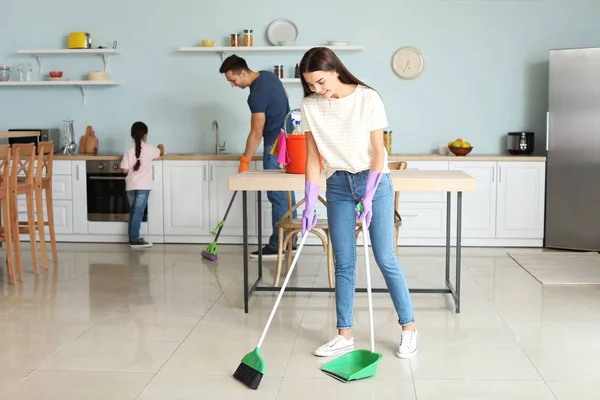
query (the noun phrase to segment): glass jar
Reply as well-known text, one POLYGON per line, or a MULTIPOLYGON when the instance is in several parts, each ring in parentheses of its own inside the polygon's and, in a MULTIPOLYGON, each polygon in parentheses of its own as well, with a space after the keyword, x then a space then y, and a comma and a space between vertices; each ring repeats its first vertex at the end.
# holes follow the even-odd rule
POLYGON ((392 148, 392 131, 384 131, 383 133, 383 137, 384 147, 385 147, 388 154, 391 154, 392 148))
POLYGON ((253 46, 253 30, 251 29, 245 29, 244 31, 243 40, 244 46, 248 47, 249 46, 253 46))
POLYGON ((233 34, 230 34, 230 46, 235 47, 239 46, 239 34, 235 33, 231 33, 233 34))
POLYGON ((274 65, 273 74, 274 72, 275 76, 279 78, 280 76, 280 66, 278 65, 274 65))
POLYGON ((282 79, 284 78, 284 67, 283 65, 279 65, 279 78, 282 79))

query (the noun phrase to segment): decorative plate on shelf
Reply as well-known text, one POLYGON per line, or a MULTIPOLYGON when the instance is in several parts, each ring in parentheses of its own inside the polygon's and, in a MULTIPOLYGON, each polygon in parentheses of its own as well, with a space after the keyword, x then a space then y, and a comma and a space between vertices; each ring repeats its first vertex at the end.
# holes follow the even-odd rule
POLYGON ((46 80, 53 81, 67 81, 70 79, 66 77, 47 77, 46 80))
POLYGON ((330 46, 344 46, 349 44, 349 41, 343 40, 332 40, 327 42, 327 44, 330 46))
POLYGON ((298 35, 298 30, 296 26, 292 21, 285 19, 279 19, 272 22, 269 26, 267 32, 267 37, 271 44, 276 46, 279 45, 279 42, 296 42, 298 35))

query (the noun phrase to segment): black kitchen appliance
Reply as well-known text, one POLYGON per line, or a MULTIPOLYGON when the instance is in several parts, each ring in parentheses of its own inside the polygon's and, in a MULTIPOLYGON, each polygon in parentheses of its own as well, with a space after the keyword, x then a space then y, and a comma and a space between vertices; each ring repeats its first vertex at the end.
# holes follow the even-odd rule
POLYGON ((507 149, 511 155, 527 155, 531 154, 534 150, 534 145, 535 137, 534 132, 509 132, 507 135, 507 149))
MULTIPOLYGON (((125 178, 126 174, 121 171, 120 166, 120 161, 112 160, 87 160, 86 164, 87 198, 87 207, 88 221, 115 221, 128 222, 130 209, 127 196, 125 178)), ((142 219, 143 222, 147 222, 148 216, 148 210, 146 206, 142 219)))
POLYGON ((54 142, 54 153, 57 154, 60 152, 61 148, 60 133, 59 129, 41 129, 37 128, 33 129, 27 129, 22 128, 18 129, 8 129, 9 132, 38 132, 39 136, 31 135, 12 137, 8 138, 8 144, 19 144, 23 143, 26 144, 30 143, 34 143, 37 151, 37 144, 40 142, 54 142))

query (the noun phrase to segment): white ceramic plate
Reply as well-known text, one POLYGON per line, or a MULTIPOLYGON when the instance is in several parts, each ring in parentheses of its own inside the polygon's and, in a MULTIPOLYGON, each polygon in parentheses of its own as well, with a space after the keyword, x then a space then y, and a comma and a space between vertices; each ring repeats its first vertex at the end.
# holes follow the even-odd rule
POLYGON ((271 44, 276 46, 279 45, 279 42, 296 42, 298 35, 298 30, 294 23, 286 19, 279 19, 272 22, 269 26, 267 32, 267 37, 271 44))
POLYGON ((331 46, 341 46, 348 45, 349 43, 349 41, 341 40, 331 40, 333 41, 328 41, 327 44, 331 46))

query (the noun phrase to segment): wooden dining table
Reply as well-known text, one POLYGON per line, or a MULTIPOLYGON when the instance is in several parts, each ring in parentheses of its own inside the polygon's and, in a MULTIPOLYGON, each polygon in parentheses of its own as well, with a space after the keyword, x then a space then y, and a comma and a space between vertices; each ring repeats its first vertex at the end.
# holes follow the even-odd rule
MULTIPOLYGON (((395 192, 443 192, 447 193, 446 219, 445 288, 409 288, 410 293, 437 293, 450 294, 453 299, 456 313, 460 313, 461 263, 462 203, 462 193, 476 191, 476 179, 463 171, 453 170, 394 170, 390 172, 395 192), (456 193, 456 240, 455 244, 456 262, 455 279, 453 284, 450 279, 451 253, 451 193, 456 193)), ((257 267, 258 277, 251 285, 249 281, 248 244, 248 192, 256 192, 257 204, 258 248, 262 249, 262 238, 261 191, 303 191, 305 187, 305 177, 301 174, 289 174, 282 170, 262 170, 258 171, 249 171, 229 177, 229 190, 242 192, 243 238, 244 312, 249 313, 249 299, 256 291, 280 291, 281 287, 269 286, 261 286, 262 276, 262 253, 258 251, 258 260, 257 267)), ((322 287, 299 287, 286 287, 286 291, 293 292, 332 292, 336 288, 322 287)), ((388 288, 372 288, 373 293, 388 293, 388 288)), ((320 188, 326 187, 326 178, 322 173, 319 183, 320 188)), ((367 288, 356 288, 356 292, 365 292, 367 288)))

